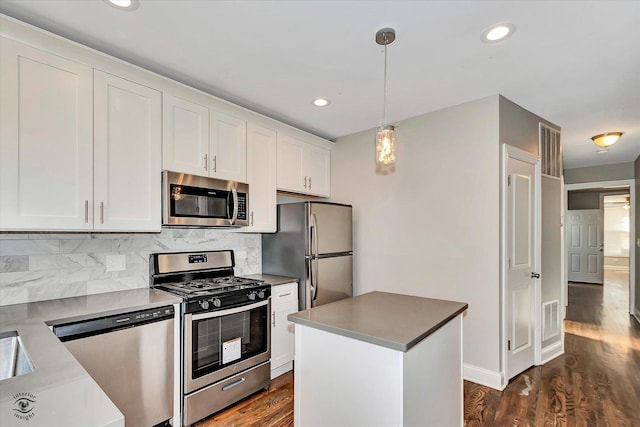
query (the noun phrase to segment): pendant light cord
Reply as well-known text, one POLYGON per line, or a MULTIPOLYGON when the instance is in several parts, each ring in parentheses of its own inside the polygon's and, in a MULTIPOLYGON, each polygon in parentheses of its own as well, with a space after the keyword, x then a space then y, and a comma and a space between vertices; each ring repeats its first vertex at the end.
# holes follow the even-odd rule
POLYGON ((384 80, 383 113, 383 128, 387 123, 387 113, 386 109, 387 99, 387 43, 388 45, 387 32, 383 33, 384 43, 384 80))

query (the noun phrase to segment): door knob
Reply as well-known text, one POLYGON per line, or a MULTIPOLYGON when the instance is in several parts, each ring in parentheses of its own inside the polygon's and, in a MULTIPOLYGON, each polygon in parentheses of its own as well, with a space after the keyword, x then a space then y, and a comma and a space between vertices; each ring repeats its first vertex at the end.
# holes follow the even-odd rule
POLYGON ((540 274, 535 272, 532 272, 531 274, 531 278, 540 278, 540 274))

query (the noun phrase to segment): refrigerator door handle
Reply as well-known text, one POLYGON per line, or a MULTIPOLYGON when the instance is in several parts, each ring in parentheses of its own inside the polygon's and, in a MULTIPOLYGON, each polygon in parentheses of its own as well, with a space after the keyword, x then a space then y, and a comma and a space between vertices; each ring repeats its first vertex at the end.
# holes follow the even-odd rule
POLYGON ((317 220, 316 215, 312 213, 310 216, 311 227, 312 248, 311 271, 311 285, 313 293, 311 298, 313 302, 316 301, 318 289, 317 284, 317 278, 318 256, 318 238, 317 240, 318 233, 317 220))

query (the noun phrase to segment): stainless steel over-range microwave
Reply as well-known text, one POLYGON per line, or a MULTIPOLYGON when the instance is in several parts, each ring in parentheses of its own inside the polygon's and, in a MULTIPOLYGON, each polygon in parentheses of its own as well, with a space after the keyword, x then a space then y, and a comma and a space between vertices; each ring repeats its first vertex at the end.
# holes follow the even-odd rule
POLYGON ((248 184, 180 173, 164 171, 162 176, 163 188, 163 225, 181 226, 212 227, 239 227, 248 225, 248 184))

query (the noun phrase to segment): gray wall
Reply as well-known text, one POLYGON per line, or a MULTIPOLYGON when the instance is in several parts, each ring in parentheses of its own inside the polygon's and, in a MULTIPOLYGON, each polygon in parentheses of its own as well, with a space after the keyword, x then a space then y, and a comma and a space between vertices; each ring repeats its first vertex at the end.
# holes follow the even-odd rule
POLYGON ((149 253, 156 252, 231 249, 235 251, 236 275, 261 273, 261 240, 259 234, 245 234, 216 229, 179 229, 163 228, 161 233, 133 233, 127 234, 105 233, 73 233, 63 234, 41 233, 34 234, 18 233, 0 233, 0 305, 5 305, 147 287, 149 282, 149 253), (126 256, 127 270, 115 272, 106 272, 106 255, 121 254, 126 256))
POLYGON ((593 209, 600 209, 600 191, 582 192, 584 191, 568 191, 568 210, 593 209))
MULTIPOLYGON (((635 179, 635 190, 636 194, 635 203, 635 235, 634 242, 637 242, 638 238, 640 235, 640 165, 640 155, 635 161, 634 167, 635 179)), ((635 306, 636 316, 640 317, 640 249, 636 243, 635 260, 635 306)))
POLYGON ((539 155, 539 122, 560 131, 560 127, 540 117, 518 105, 501 95, 499 97, 499 140, 501 144, 505 143, 536 155, 539 155))
MULTIPOLYGON (((543 304, 555 300, 560 300, 562 289, 561 261, 563 254, 561 239, 562 230, 561 221, 562 212, 561 211, 562 186, 560 179, 544 176, 543 175, 541 189, 544 196, 541 208, 541 245, 542 249, 541 270, 541 295, 543 304)), ((560 340, 562 336, 558 335, 543 342, 543 348, 560 340)), ((560 301, 557 308, 561 309, 560 301)))
POLYGON ((636 175, 634 172, 634 165, 633 161, 628 163, 622 163, 606 165, 566 169, 564 171, 565 184, 570 184, 592 182, 633 179, 636 175))
POLYGON ((464 320, 464 361, 466 365, 490 371, 497 376, 500 370, 499 192, 498 95, 397 122, 396 171, 388 175, 376 174, 374 158, 374 129, 337 139, 332 152, 331 201, 353 204, 354 238, 354 293, 360 294, 376 290, 467 302, 469 307, 464 320))

